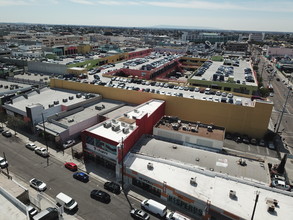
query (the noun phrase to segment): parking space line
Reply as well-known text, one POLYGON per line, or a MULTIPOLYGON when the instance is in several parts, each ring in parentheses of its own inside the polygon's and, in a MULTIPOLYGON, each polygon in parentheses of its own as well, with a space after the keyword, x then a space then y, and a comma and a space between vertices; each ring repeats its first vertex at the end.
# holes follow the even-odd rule
POLYGON ((258 154, 260 153, 260 151, 259 146, 256 146, 258 154))
POLYGON ((267 155, 270 155, 268 148, 266 148, 267 155))
POLYGON ((246 145, 248 146, 248 151, 251 151, 250 145, 246 145))

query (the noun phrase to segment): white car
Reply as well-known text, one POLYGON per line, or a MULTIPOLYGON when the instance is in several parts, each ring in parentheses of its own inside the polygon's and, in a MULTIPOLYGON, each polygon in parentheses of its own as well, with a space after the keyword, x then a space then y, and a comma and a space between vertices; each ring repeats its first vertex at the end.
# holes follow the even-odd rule
POLYGON ((35 149, 37 146, 33 143, 28 143, 24 146, 27 146, 25 147, 31 150, 35 150, 35 149))
POLYGON ((228 93, 227 97, 229 98, 233 98, 233 94, 232 93, 228 93))
POLYGON ((0 157, 0 167, 1 169, 9 167, 8 166, 8 162, 2 157, 0 157))
POLYGON ((67 148, 75 144, 75 140, 68 140, 63 144, 63 148, 67 148))
POLYGON ((46 148, 40 147, 36 147, 35 149, 35 153, 39 155, 44 157, 48 157, 49 155, 49 153, 46 148))
POLYGON ((30 186, 34 188, 39 191, 45 191, 47 187, 45 183, 42 181, 35 178, 32 179, 28 182, 30 182, 30 186))

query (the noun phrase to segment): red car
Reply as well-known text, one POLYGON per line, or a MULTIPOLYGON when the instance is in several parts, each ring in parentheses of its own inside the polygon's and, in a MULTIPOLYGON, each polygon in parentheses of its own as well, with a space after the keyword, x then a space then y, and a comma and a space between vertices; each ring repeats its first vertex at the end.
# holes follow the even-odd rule
POLYGON ((64 165, 66 168, 72 171, 77 171, 77 165, 74 163, 70 162, 66 162, 64 165))

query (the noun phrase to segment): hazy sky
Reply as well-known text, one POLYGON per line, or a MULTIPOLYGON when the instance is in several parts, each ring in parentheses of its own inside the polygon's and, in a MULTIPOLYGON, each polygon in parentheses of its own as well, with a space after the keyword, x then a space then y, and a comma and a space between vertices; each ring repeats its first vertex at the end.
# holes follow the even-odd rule
POLYGON ((192 0, 0 0, 0 22, 18 22, 35 23, 58 24, 90 25, 105 26, 146 27, 158 25, 188 26, 199 27, 207 27, 223 29, 236 30, 278 31, 293 32, 293 0, 192 0))

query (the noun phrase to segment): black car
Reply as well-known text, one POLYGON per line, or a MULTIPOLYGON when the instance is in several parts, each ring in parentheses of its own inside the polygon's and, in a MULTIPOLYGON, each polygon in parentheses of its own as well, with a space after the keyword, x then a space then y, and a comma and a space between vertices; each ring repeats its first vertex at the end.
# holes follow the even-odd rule
POLYGON ((242 136, 238 133, 236 133, 232 136, 234 136, 234 141, 238 143, 242 143, 242 136))
POLYGON ((225 138, 229 140, 232 140, 233 139, 233 135, 231 133, 227 132, 225 134, 225 138))
POLYGON ((243 143, 248 144, 250 144, 250 140, 248 136, 247 135, 243 135, 242 139, 243 143))
POLYGON ((92 190, 90 194, 91 198, 92 198, 99 201, 106 203, 109 203, 111 201, 110 196, 109 194, 101 190, 92 190))
POLYGON ((121 192, 120 185, 114 182, 106 182, 104 185, 104 189, 105 189, 116 194, 119 194, 121 192))
POLYGON ((3 136, 8 137, 12 137, 12 133, 10 131, 6 130, 7 131, 3 131, 2 134, 3 136))

